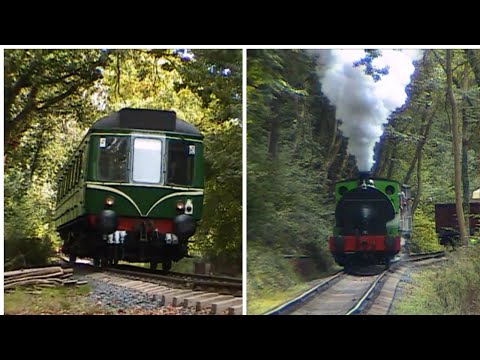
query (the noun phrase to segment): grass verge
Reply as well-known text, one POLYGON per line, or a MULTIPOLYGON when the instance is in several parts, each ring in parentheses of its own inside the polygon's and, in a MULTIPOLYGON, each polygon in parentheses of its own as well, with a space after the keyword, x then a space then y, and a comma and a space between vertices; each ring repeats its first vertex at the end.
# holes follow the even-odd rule
POLYGON ((285 259, 279 251, 255 245, 249 245, 248 254, 247 297, 247 314, 256 315, 262 314, 296 297, 314 286, 312 280, 329 276, 339 269, 333 266, 330 271, 324 272, 316 271, 311 263, 303 264, 303 271, 290 259, 285 259))
POLYGON ((399 315, 467 315, 480 314, 480 246, 472 246, 461 248, 456 251, 448 253, 448 260, 442 265, 420 271, 413 274, 411 283, 406 284, 402 292, 401 298, 394 303, 392 313, 399 315))
POLYGON ((28 315, 59 314, 79 315, 86 314, 110 314, 111 312, 100 307, 94 304, 88 303, 85 298, 90 292, 91 287, 87 284, 82 286, 68 287, 44 288, 39 289, 27 288, 18 288, 11 292, 5 293, 4 298, 4 311, 5 315, 28 315))

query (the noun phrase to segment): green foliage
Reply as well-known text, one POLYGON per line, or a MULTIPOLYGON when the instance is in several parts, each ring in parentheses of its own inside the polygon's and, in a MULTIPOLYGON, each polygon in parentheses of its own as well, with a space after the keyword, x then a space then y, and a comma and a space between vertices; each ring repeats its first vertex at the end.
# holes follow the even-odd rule
MULTIPOLYGON (((454 202, 454 175, 451 118, 450 110, 446 103, 445 50, 426 50, 423 61, 418 64, 416 74, 407 89, 409 96, 408 103, 399 111, 393 114, 381 142, 378 147, 376 170, 378 176, 387 176, 391 167, 391 177, 403 182, 408 170, 414 162, 417 146, 420 142, 425 141, 422 152, 422 164, 421 169, 422 187, 418 207, 433 220, 433 203, 454 202), (430 131, 426 137, 423 136, 428 118, 432 116, 433 121, 430 131)), ((480 187, 480 163, 478 163, 480 146, 480 123, 478 115, 480 108, 479 96, 480 86, 466 60, 464 50, 453 50, 454 83, 463 127, 464 146, 468 147, 466 168, 468 173, 470 192, 480 187)), ((411 176, 407 181, 411 186, 415 197, 417 192, 417 166, 414 166, 411 176)))
MULTIPOLYGON (((248 55, 247 93, 248 97, 247 178, 247 190, 248 285, 249 303, 272 297, 280 291, 293 290, 312 277, 328 271, 333 265, 332 257, 326 248, 326 240, 332 226, 334 207, 328 175, 327 158, 333 157, 334 148, 330 149, 334 129, 331 123, 331 108, 323 102, 315 72, 315 62, 302 51, 290 50, 249 50, 248 55), (297 267, 283 257, 284 254, 309 255, 308 265, 297 267)), ((343 171, 339 170, 336 175, 340 176, 343 171)))
POLYGON ((300 276, 295 271, 294 267, 291 262, 283 257, 281 252, 273 250, 253 244, 248 246, 248 260, 247 267, 248 275, 247 279, 248 283, 248 300, 257 298, 273 292, 295 286, 303 282, 300 276))
POLYGON ((5 174, 5 203, 4 207, 5 215, 5 269, 11 269, 45 265, 53 254, 53 248, 58 246, 59 239, 54 230, 53 224, 49 222, 54 209, 53 192, 51 188, 51 184, 45 183, 41 185, 37 182, 32 182, 23 196, 17 198, 15 195, 17 191, 21 192, 22 183, 16 179, 21 178, 21 174, 12 171, 5 174))
POLYGON ((237 274, 241 274, 242 264, 242 208, 241 204, 242 194, 242 164, 241 157, 242 139, 241 128, 230 122, 217 126, 217 131, 208 133, 205 139, 206 150, 205 163, 206 174, 205 191, 205 204, 201 229, 196 237, 200 241, 199 248, 208 260, 213 261, 218 269, 229 269, 237 274))
POLYGON ((43 266, 49 263, 50 258, 55 255, 53 248, 55 241, 50 238, 50 234, 46 234, 43 238, 33 237, 25 237, 9 236, 5 242, 5 262, 4 267, 6 271, 18 269, 43 266))
POLYGON ((415 253, 431 252, 443 250, 439 243, 438 237, 435 231, 435 223, 430 216, 428 216, 418 209, 415 213, 413 221, 413 230, 409 244, 410 248, 410 252, 415 253))
POLYGON ((236 49, 229 50, 221 49, 203 50, 192 50, 195 55, 195 60, 188 63, 188 66, 177 67, 179 73, 182 77, 183 81, 176 84, 177 89, 188 88, 199 97, 201 98, 204 108, 215 108, 215 116, 211 119, 221 123, 226 120, 240 117, 242 113, 242 49, 236 49))
POLYGON ((93 50, 73 50, 69 49, 59 50, 32 49, 28 50, 13 50, 5 49, 5 59, 5 154, 10 155, 16 149, 25 132, 40 124, 48 127, 51 123, 48 115, 55 113, 64 115, 70 113, 77 113, 77 120, 80 121, 84 118, 81 115, 89 90, 102 75, 102 68, 108 64, 110 59, 110 51, 93 50))
POLYGON ((33 121, 34 126, 25 132, 14 151, 10 155, 10 160, 5 170, 4 186, 5 190, 4 208, 5 216, 5 267, 34 266, 45 265, 53 252, 53 248, 58 247, 60 241, 51 218, 54 212, 56 199, 56 174, 76 145, 82 136, 82 128, 77 124, 76 113, 62 116, 53 113, 44 115, 48 120, 48 126, 44 125, 37 121, 33 121))
POLYGON ((369 50, 365 50, 365 57, 358 61, 354 62, 354 67, 365 66, 364 70, 365 74, 371 76, 375 82, 380 80, 382 75, 388 75, 389 71, 388 66, 384 68, 377 68, 373 66, 372 61, 380 56, 381 56, 381 50, 375 49, 371 49, 369 50))
POLYGON ((404 289, 404 294, 399 302, 394 305, 393 312, 396 314, 406 314, 411 315, 420 314, 443 315, 476 315, 480 314, 480 246, 476 245, 471 247, 463 248, 448 254, 448 261, 440 266, 433 269, 420 272, 413 275, 413 283, 404 289))
POLYGON ((58 244, 58 239, 51 218, 55 204, 56 182, 56 173, 81 138, 83 129, 90 124, 99 112, 89 98, 96 93, 95 82, 102 77, 102 68, 109 63, 109 52, 102 52, 98 50, 5 50, 5 181, 5 267, 37 266, 45 264, 58 244))

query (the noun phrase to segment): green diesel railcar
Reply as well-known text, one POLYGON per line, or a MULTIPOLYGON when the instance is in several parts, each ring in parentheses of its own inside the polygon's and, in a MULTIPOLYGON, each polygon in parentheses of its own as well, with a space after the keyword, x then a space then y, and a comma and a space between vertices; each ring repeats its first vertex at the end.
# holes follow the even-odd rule
POLYGON ((173 111, 134 109, 123 109, 98 121, 90 128, 73 155, 60 172, 55 220, 56 227, 63 240, 63 250, 73 262, 77 256, 93 258, 96 264, 103 266, 123 260, 131 262, 150 262, 153 269, 161 262, 164 270, 169 270, 173 261, 177 261, 188 255, 188 239, 195 233, 197 221, 201 219, 203 200, 203 136, 194 126, 178 118, 173 111))

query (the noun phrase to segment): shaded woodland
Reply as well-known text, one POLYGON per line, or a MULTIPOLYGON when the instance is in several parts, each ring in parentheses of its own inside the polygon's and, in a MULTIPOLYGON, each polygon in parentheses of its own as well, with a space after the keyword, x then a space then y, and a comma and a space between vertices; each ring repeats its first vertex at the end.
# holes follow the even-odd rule
MULTIPOLYGON (((259 50, 248 50, 248 78, 247 82, 248 128, 247 148, 248 190, 247 236, 248 244, 248 298, 293 285, 303 280, 298 276, 298 270, 283 258, 284 254, 307 255, 315 264, 311 272, 317 274, 327 271, 333 265, 327 247, 327 236, 334 225, 334 209, 333 186, 336 181, 354 176, 357 172, 355 159, 346 152, 348 139, 339 131, 334 107, 323 94, 315 57, 303 50, 259 50)), ((414 240, 412 244, 412 251, 426 251, 438 248, 438 241, 434 229, 434 203, 459 201, 460 206, 467 204, 474 190, 480 188, 480 50, 456 50, 425 50, 407 89, 409 97, 405 105, 392 114, 375 149, 376 162, 372 171, 375 176, 391 178, 403 183, 411 185, 414 197, 414 240)), ((464 234, 463 241, 469 241, 464 234)))
POLYGON ((101 117, 125 107, 174 110, 182 118, 197 126, 205 136, 205 202, 203 219, 195 237, 192 253, 216 264, 230 273, 240 274, 241 270, 241 208, 242 90, 242 50, 236 50, 138 50, 93 49, 75 50, 13 50, 5 49, 5 75, 4 152, 5 169, 5 267, 10 268, 43 264, 59 245, 59 240, 51 220, 55 205, 56 187, 56 174, 82 138, 89 126, 101 117))

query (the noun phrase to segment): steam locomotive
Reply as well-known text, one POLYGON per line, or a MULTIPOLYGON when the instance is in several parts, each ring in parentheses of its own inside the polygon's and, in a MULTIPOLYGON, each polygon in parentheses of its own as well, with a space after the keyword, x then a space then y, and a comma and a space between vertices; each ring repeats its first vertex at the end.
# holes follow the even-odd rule
POLYGON ((391 261, 400 251, 402 246, 409 239, 412 227, 409 187, 390 179, 374 178, 368 173, 360 173, 358 178, 341 181, 335 184, 335 196, 336 202, 335 219, 336 223, 332 234, 329 238, 329 248, 337 264, 344 266, 356 264, 384 264, 388 267, 391 261))

